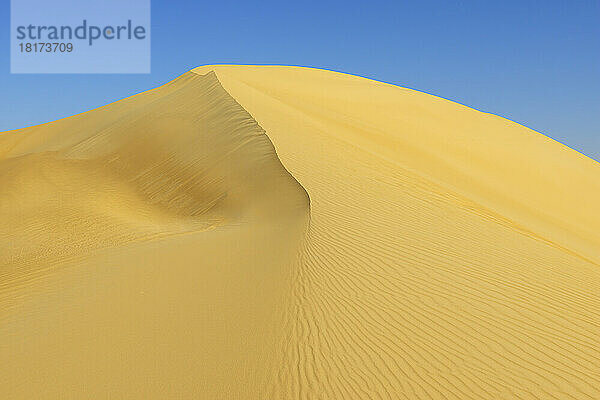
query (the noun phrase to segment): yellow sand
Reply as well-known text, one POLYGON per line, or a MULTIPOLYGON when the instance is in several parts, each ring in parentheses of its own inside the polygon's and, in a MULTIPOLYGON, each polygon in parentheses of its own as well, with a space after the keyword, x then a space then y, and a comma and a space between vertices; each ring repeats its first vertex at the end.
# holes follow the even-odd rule
POLYGON ((540 134, 505 119, 415 91, 339 73, 294 67, 207 66, 196 69, 161 87, 64 120, 0 134, 0 398, 15 399, 511 399, 519 398, 600 399, 600 164, 540 134))

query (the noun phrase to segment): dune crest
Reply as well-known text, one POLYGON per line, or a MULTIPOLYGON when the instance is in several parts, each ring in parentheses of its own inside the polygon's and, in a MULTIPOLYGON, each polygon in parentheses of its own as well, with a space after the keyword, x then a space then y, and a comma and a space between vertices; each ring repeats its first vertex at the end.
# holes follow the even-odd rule
POLYGON ((518 124, 425 94, 349 75, 298 67, 217 66, 199 67, 161 87, 76 116, 43 125, 0 134, 0 338, 6 345, 0 352, 3 365, 0 391, 10 398, 442 399, 561 398, 592 399, 600 397, 600 213, 600 164, 518 124))

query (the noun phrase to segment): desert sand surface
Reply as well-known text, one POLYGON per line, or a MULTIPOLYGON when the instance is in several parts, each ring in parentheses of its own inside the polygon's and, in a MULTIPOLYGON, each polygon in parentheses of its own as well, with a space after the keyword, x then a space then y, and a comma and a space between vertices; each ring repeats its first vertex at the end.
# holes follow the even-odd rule
POLYGON ((298 67, 216 65, 197 68, 160 87, 76 116, 33 127, 0 133, 0 394, 9 399, 600 399, 600 164, 545 136, 513 122, 424 93, 347 74, 298 67))

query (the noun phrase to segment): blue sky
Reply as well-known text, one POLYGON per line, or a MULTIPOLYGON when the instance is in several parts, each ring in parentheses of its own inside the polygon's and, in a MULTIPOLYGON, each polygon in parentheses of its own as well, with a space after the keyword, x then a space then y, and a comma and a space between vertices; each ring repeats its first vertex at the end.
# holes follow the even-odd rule
POLYGON ((0 20, 5 28, 0 31, 0 116, 0 131, 34 125, 85 111, 162 84, 198 65, 220 63, 301 65, 324 68, 364 76, 437 95, 480 110, 500 115, 539 131, 595 159, 600 161, 600 0, 553 1, 450 1, 415 1, 361 2, 357 1, 304 3, 292 2, 217 2, 152 0, 152 73, 144 75, 11 75, 9 55, 9 2, 5 0, 0 7, 0 20))

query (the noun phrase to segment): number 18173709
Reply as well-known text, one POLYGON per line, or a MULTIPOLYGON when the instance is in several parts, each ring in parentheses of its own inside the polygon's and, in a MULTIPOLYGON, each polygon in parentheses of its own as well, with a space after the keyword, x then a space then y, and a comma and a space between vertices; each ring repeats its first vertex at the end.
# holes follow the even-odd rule
POLYGON ((19 43, 20 52, 35 53, 54 53, 58 52, 63 53, 69 53, 73 51, 73 43, 49 42, 36 42, 32 43, 26 42, 28 43, 19 43))

